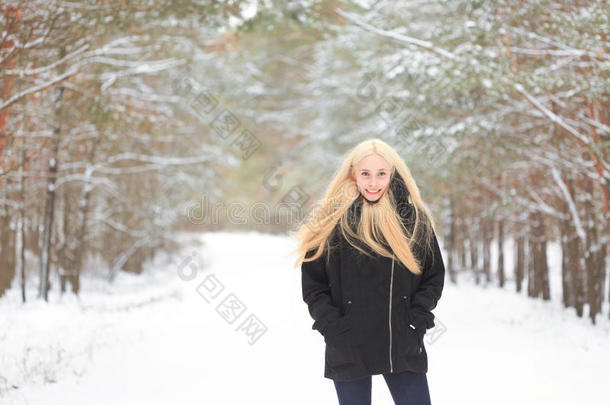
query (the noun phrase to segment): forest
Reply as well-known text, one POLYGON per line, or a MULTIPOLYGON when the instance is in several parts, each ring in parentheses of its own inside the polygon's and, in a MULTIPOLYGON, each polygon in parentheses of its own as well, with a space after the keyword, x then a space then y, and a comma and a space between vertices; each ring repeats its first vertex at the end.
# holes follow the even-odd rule
POLYGON ((610 318, 609 274, 610 195, 610 6, 606 0, 437 1, 195 1, 139 0, 72 1, 51 0, 0 1, 0 94, 0 295, 12 288, 20 291, 21 301, 48 299, 49 293, 79 294, 82 274, 95 273, 112 282, 119 272, 141 273, 158 252, 174 253, 181 246, 175 233, 254 229, 281 235, 299 224, 281 208, 286 201, 308 211, 345 151, 359 140, 377 136, 399 149, 439 222, 450 282, 457 284, 460 274, 472 276, 476 284, 512 288, 544 301, 560 295, 563 305, 595 324, 600 317, 610 318), (255 212, 208 222, 196 214, 208 200, 216 204, 261 204, 264 220, 255 212), (551 283, 553 271, 559 275, 557 286, 551 283), (505 264, 507 254, 513 255, 511 267, 505 264))

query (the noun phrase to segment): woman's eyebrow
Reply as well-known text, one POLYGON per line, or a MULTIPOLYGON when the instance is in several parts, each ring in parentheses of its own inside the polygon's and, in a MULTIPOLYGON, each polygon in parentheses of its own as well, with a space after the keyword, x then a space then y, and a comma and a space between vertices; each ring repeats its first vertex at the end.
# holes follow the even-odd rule
MULTIPOLYGON (((361 169, 361 173, 363 171, 371 171, 373 170, 365 169, 361 169)), ((386 171, 386 169, 379 169, 378 172, 382 172, 386 171)))

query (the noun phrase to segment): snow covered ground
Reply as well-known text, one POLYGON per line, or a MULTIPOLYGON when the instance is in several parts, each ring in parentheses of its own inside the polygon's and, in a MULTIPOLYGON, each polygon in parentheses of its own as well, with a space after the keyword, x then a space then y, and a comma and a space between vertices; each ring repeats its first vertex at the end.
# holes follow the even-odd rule
MULTIPOLYGON (((299 268, 292 268, 295 257, 289 254, 294 244, 286 237, 252 233, 217 233, 201 235, 205 246, 186 246, 182 255, 157 261, 142 277, 120 274, 112 286, 90 276, 84 278, 82 298, 51 296, 51 304, 33 300, 22 306, 15 288, 0 300, 0 404, 245 404, 337 404, 333 381, 323 378, 324 346, 321 336, 311 328, 312 321, 301 297, 299 268), (228 319, 225 303, 233 303, 241 313, 235 320, 228 319), (247 319, 256 321, 243 330, 239 327, 247 319)), ((556 289, 551 303, 528 299, 513 292, 511 283, 504 291, 492 286, 482 289, 463 277, 457 287, 448 282, 435 314, 447 330, 432 342, 433 334, 426 335, 429 358, 428 378, 433 404, 606 404, 609 396, 610 324, 605 318, 594 328, 587 319, 578 319, 573 310, 563 311, 556 289)), ((393 404, 382 376, 373 376, 373 405, 393 404)))

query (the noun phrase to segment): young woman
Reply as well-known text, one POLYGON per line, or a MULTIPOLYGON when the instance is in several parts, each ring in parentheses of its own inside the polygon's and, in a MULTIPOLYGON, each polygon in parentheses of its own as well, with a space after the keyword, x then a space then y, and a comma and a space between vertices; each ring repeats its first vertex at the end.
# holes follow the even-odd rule
POLYGON ((444 265, 435 232, 435 226, 431 213, 422 200, 417 186, 403 160, 389 145, 379 139, 371 139, 358 144, 349 154, 336 174, 308 223, 302 225, 296 234, 300 256, 296 265, 301 264, 303 298, 314 321, 312 328, 320 332, 326 343, 324 377, 333 379, 340 405, 367 405, 371 403, 371 375, 382 374, 396 404, 422 405, 431 403, 427 380, 427 354, 423 339, 426 329, 435 326, 432 312, 441 296, 444 283, 444 265))

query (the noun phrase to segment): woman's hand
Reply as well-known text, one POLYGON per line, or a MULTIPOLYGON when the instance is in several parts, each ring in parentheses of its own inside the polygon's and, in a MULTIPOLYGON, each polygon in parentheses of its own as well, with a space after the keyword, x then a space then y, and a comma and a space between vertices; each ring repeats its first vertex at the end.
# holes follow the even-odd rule
POLYGON ((433 234, 432 249, 432 253, 428 252, 425 259, 423 269, 419 286, 412 297, 411 308, 413 324, 416 330, 424 330, 434 327, 434 316, 431 310, 435 308, 437 303, 441 296, 444 284, 445 268, 440 248, 435 234, 433 234))

